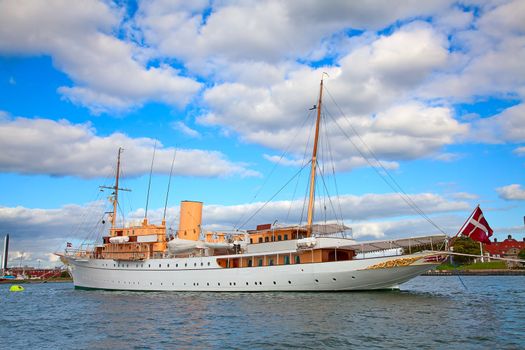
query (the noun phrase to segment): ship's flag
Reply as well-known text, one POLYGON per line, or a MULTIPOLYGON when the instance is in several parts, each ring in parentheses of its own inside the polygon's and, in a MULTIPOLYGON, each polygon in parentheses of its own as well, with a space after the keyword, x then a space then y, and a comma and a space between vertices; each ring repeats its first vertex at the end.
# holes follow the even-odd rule
POLYGON ((470 217, 465 223, 462 228, 457 234, 467 236, 476 241, 484 243, 489 244, 491 243, 489 237, 493 236, 493 231, 486 220, 481 209, 478 205, 470 217))

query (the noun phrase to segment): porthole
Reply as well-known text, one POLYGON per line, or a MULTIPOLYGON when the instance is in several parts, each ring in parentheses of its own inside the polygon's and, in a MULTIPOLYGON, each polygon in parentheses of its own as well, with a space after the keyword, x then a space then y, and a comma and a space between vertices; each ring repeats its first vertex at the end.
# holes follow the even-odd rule
POLYGON ((207 286, 209 286, 209 282, 207 282, 207 286))
POLYGON ((247 281, 246 283, 247 287, 249 284, 247 281))
POLYGON ((148 268, 152 267, 151 266, 151 264, 148 264, 148 268))
POLYGON ((336 281, 336 278, 333 278, 333 281, 336 281))
POLYGON ((203 266, 203 262, 202 261, 200 265, 203 266))
POLYGON ((357 277, 353 276, 351 277, 354 279, 357 277))
POLYGON ((259 283, 255 282, 255 286, 256 285, 259 283))
POLYGON ((159 268, 161 268, 161 264, 159 264, 159 268))
POLYGON ((150 282, 150 285, 152 285, 152 282, 150 282))
POLYGON ((236 286, 236 282, 234 282, 233 285, 236 286))
POLYGON ((187 267, 187 263, 185 263, 184 266, 187 267))
POLYGON ((210 266, 210 262, 208 262, 207 265, 210 266))
POLYGON ((273 284, 276 285, 276 281, 273 281, 273 284))
POLYGON ((194 263, 194 267, 198 266, 196 265, 198 264, 194 263))
POLYGON ((259 285, 262 285, 262 282, 259 281, 259 285))
POLYGON ((220 286, 220 282, 218 282, 218 286, 220 286))
POLYGON ((170 264, 167 264, 167 268, 171 267, 170 266, 170 264))
POLYGON ((229 285, 231 286, 232 284, 230 281, 229 285))
POLYGON ((293 282, 289 281, 287 282, 290 284, 293 282))
POLYGON ((319 283, 319 280, 317 279, 314 280, 316 281, 314 282, 319 283))
POLYGON ((178 262, 175 267, 177 268, 178 266, 178 262))

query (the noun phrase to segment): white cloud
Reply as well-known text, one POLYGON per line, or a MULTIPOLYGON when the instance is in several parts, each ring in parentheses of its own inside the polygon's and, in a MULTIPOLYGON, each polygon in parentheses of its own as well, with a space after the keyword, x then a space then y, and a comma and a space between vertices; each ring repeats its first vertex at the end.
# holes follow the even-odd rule
POLYGON ((502 112, 498 114, 488 118, 479 119, 472 122, 471 132, 468 136, 468 140, 475 142, 497 143, 516 142, 525 142, 525 104, 523 103, 506 109, 502 112))
POLYGON ((475 194, 464 192, 458 192, 450 194, 450 197, 457 200, 474 200, 479 198, 479 196, 475 194))
POLYGON ((7 55, 50 55, 56 67, 67 74, 74 82, 75 86, 62 86, 58 90, 63 96, 75 103, 87 106, 95 113, 125 110, 148 101, 157 101, 181 107, 187 104, 192 96, 200 89, 200 84, 193 80, 180 75, 178 71, 166 65, 150 66, 141 61, 141 49, 114 36, 122 19, 122 10, 101 1, 87 0, 80 4, 61 0, 54 0, 43 2, 22 0, 14 2, 10 1, 0 1, 0 53, 7 55))
POLYGON ((337 34, 348 28, 379 29, 403 18, 426 16, 440 12, 449 7, 450 1, 427 1, 423 4, 415 1, 407 1, 400 3, 380 0, 367 3, 356 3, 344 1, 331 2, 330 7, 315 1, 290 2, 272 1, 217 2, 211 5, 211 11, 204 17, 202 11, 206 6, 205 2, 198 3, 195 8, 183 8, 165 1, 150 1, 141 4, 136 18, 137 26, 143 29, 145 39, 150 45, 155 47, 164 55, 182 57, 189 66, 204 71, 209 70, 209 65, 221 64, 227 66, 226 62, 245 62, 262 61, 271 63, 298 58, 319 58, 319 45, 344 37, 337 34))
POLYGON ((519 147, 514 150, 513 152, 519 156, 525 156, 525 146, 521 147, 519 147))
POLYGON ((480 97, 494 95, 505 98, 514 98, 518 96, 521 100, 525 94, 525 71, 522 63, 525 59, 525 2, 519 1, 493 2, 478 6, 479 16, 473 23, 464 30, 457 33, 450 39, 455 48, 447 69, 442 72, 441 76, 430 82, 428 86, 422 89, 421 95, 426 97, 445 98, 451 101, 472 101, 480 97))
POLYGON ((513 184, 509 185, 497 188, 496 190, 500 198, 504 199, 505 200, 525 200, 525 189, 519 184, 513 184))
MULTIPOLYGON (((0 118, 0 149, 4 150, 0 155, 0 171, 26 174, 46 174, 56 176, 78 176, 86 178, 112 176, 118 147, 124 147, 123 159, 125 175, 134 176, 148 173, 155 140, 148 138, 132 138, 117 132, 107 136, 98 136, 93 128, 87 124, 72 124, 64 120, 58 121, 46 119, 28 119, 20 118, 0 118)), ((243 176, 252 176, 258 173, 246 168, 244 164, 231 162, 221 153, 216 151, 192 149, 178 149, 174 167, 174 174, 206 177, 225 176, 236 174, 243 176)), ((169 174, 174 150, 157 144, 154 172, 169 174)))
POLYGON ((172 125, 173 129, 179 131, 185 135, 194 138, 199 138, 201 137, 200 133, 196 130, 191 128, 181 121, 177 121, 179 122, 173 122, 172 125))

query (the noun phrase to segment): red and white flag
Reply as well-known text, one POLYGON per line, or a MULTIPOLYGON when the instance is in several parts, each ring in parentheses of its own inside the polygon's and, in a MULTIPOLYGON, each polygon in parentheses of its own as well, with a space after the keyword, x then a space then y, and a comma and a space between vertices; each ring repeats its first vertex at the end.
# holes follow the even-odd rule
POLYGON ((491 243, 489 239, 493 234, 493 231, 486 220, 479 206, 477 206, 470 218, 465 223, 462 228, 457 234, 467 236, 476 241, 484 243, 489 244, 491 243))

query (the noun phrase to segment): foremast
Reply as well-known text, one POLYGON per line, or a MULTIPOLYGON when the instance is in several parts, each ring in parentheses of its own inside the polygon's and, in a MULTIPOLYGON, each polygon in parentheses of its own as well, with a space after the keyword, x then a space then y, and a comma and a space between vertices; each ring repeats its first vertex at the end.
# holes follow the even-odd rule
POLYGON ((100 188, 111 189, 114 191, 112 194, 111 200, 113 205, 113 210, 111 213, 111 228, 114 229, 116 225, 116 221, 118 206, 118 194, 119 190, 126 191, 132 191, 124 188, 119 188, 120 169, 121 155, 123 148, 119 146, 117 158, 117 163, 115 179, 115 186, 100 186, 100 188))
POLYGON ((319 98, 317 106, 317 114, 315 132, 311 163, 310 183, 309 200, 307 218, 307 223, 308 235, 310 236, 312 232, 313 217, 314 213, 315 193, 315 181, 317 165, 317 153, 319 133, 321 115, 322 105, 323 84, 324 72, 320 84, 319 98))

